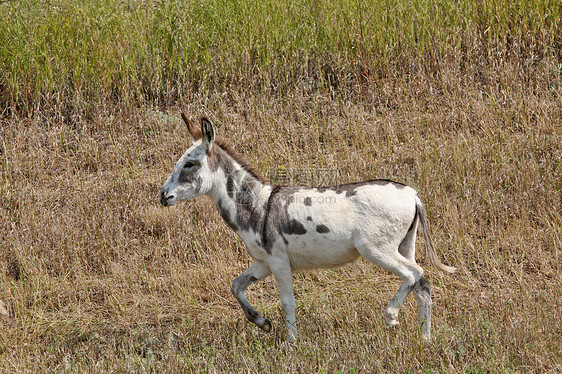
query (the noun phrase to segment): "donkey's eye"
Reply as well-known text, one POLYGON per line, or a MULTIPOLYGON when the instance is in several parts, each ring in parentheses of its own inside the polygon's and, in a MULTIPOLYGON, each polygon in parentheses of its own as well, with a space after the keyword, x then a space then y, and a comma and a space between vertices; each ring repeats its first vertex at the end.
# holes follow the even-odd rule
POLYGON ((193 162, 189 161, 184 165, 184 168, 188 169, 193 167, 194 166, 196 165, 193 162))

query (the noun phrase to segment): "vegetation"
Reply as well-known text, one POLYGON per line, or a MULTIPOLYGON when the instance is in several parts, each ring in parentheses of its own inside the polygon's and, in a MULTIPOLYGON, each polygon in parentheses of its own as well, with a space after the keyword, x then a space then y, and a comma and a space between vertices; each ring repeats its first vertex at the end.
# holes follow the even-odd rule
POLYGON ((243 1, 127 1, 119 2, 87 0, 83 1, 16 1, 2 4, 0 43, 4 110, 11 109, 26 113, 46 102, 76 110, 87 110, 109 100, 136 106, 155 102, 167 106, 186 100, 193 94, 215 91, 252 89, 267 93, 290 93, 296 88, 314 90, 331 86, 335 89, 356 87, 358 83, 372 85, 383 79, 397 76, 440 75, 445 67, 456 64, 467 77, 475 77, 484 85, 489 85, 487 74, 501 72, 503 64, 516 64, 532 78, 539 64, 553 55, 560 60, 560 2, 551 0, 533 1, 422 1, 398 2, 382 0, 360 1, 341 0, 337 1, 304 0, 287 3, 275 0, 261 2, 243 1))
POLYGON ((562 371, 562 90, 562 6, 560 1, 353 1, 349 0, 251 1, 23 1, 0 2, 0 233, 0 372, 399 372, 458 373, 555 372, 562 371), (305 170, 295 182, 313 184, 327 176, 334 184, 376 177, 393 179, 416 187, 428 209, 435 243, 443 262, 460 268, 458 274, 446 276, 425 265, 421 240, 417 248, 434 291, 434 341, 424 345, 417 328, 417 307, 411 296, 402 307, 398 329, 386 329, 383 310, 398 286, 397 278, 363 261, 343 268, 295 275, 300 342, 292 348, 283 347, 284 330, 276 287, 271 278, 250 289, 247 297, 275 326, 269 335, 247 322, 230 291, 230 282, 251 263, 243 244, 228 228, 207 198, 169 208, 159 207, 158 192, 173 165, 189 143, 178 114, 182 109, 195 118, 207 114, 218 126, 218 132, 264 174, 305 170))

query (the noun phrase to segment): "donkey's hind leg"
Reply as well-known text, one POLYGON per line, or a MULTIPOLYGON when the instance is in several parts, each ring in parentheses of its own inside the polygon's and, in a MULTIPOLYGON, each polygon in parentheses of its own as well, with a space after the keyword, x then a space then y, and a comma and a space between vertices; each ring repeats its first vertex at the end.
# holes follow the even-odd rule
POLYGON ((414 287, 414 292, 419 308, 419 313, 420 323, 422 331, 422 335, 423 339, 427 341, 430 340, 431 332, 431 288, 427 280, 422 276, 416 283, 414 287))
POLYGON ((402 282, 399 288, 390 301, 385 311, 387 322, 390 326, 394 326, 399 323, 397 319, 400 308, 406 298, 414 288, 416 284, 423 274, 423 270, 417 265, 406 259, 397 253, 393 258, 388 258, 383 261, 379 261, 377 264, 389 271, 397 275, 401 278, 402 282))
POLYGON ((400 244, 398 250, 400 254, 412 262, 416 264, 415 257, 415 248, 417 232, 419 221, 416 217, 406 235, 400 244))
POLYGON ((246 297, 245 292, 249 285, 270 275, 271 271, 268 267, 258 262, 254 262, 247 270, 233 281, 232 288, 232 292, 241 306, 248 320, 255 324, 263 330, 267 332, 271 331, 271 325, 270 321, 264 318, 251 306, 246 297))
MULTIPOLYGON (((416 282, 413 289, 419 308, 419 315, 423 338, 429 340, 430 336, 431 322, 431 288, 426 279, 422 275, 416 282)), ((416 237, 419 221, 416 215, 416 217, 405 237, 400 244, 398 250, 401 255, 415 264, 415 249, 416 237)))
POLYGON ((400 287, 391 300, 385 310, 385 314, 387 322, 390 326, 394 326, 399 323, 397 320, 399 308, 412 290, 415 290, 420 310, 420 316, 424 338, 429 339, 429 333, 431 313, 431 299, 429 285, 423 276, 423 269, 419 266, 402 255, 396 250, 374 250, 363 248, 357 248, 364 258, 399 276, 402 280, 400 287))

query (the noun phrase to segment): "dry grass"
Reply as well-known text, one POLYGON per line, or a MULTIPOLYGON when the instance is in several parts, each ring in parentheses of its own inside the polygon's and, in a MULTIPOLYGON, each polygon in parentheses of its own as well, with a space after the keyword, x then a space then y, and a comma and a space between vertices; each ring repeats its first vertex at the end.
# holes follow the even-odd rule
POLYGON ((349 56, 344 52, 329 75, 346 84, 309 84, 314 77, 303 71, 300 83, 279 90, 255 88, 255 80, 290 80, 277 65, 245 86, 242 82, 252 70, 241 70, 235 85, 189 88, 169 102, 147 96, 135 103, 62 95, 61 101, 48 99, 53 92, 46 88, 45 100, 26 112, 35 89, 18 98, 2 96, 3 113, 0 122, 0 233, 0 302, 0 341, 0 372, 282 372, 325 373, 384 372, 541 373, 562 371, 562 111, 560 60, 552 27, 533 34, 514 33, 512 55, 492 40, 485 51, 477 27, 467 27, 458 49, 435 49, 440 54, 396 48, 391 63, 372 75, 357 72, 344 63, 349 56), (459 267, 458 275, 448 276, 426 267, 435 295, 433 342, 423 345, 417 326, 417 306, 409 296, 400 314, 401 325, 393 331, 385 327, 383 309, 399 285, 397 278, 363 261, 343 268, 295 275, 295 289, 301 342, 290 350, 282 350, 284 331, 276 287, 271 278, 248 290, 249 298, 259 311, 273 320, 274 331, 268 335, 247 322, 230 291, 230 282, 251 263, 242 242, 231 232, 206 198, 169 208, 159 207, 158 192, 174 163, 189 143, 178 115, 181 109, 197 117, 208 114, 219 126, 218 132, 260 170, 330 170, 340 183, 376 177, 391 178, 417 188, 428 209, 435 243, 443 263, 459 267), (404 66, 400 56, 413 58, 404 66))

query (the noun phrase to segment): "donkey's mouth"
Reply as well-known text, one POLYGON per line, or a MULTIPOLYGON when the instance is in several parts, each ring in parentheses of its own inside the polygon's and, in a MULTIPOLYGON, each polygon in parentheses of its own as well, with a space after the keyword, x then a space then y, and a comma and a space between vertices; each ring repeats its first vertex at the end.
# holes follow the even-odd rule
POLYGON ((174 196, 168 196, 170 197, 162 198, 161 199, 161 204, 164 206, 170 206, 174 205, 174 201, 172 200, 174 196))
POLYGON ((174 202, 173 200, 175 196, 173 195, 167 195, 167 194, 164 190, 161 194, 160 199, 161 204, 164 206, 169 206, 174 204, 174 202))

